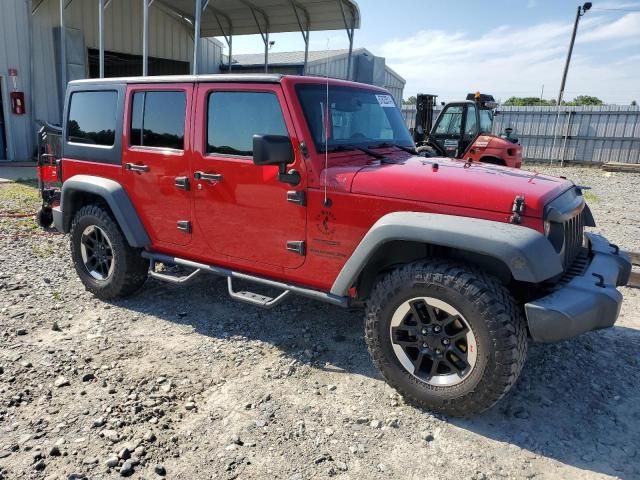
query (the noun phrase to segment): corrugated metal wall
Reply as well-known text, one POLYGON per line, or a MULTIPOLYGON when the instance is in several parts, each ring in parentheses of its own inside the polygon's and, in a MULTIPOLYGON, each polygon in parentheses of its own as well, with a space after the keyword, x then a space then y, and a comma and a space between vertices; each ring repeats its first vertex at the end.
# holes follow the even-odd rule
MULTIPOLYGON (((33 48, 35 80, 33 94, 35 98, 35 118, 56 123, 60 122, 61 97, 50 94, 64 89, 58 84, 57 67, 59 63, 59 53, 56 48, 59 43, 55 38, 60 21, 59 12, 59 0, 45 0, 33 17, 33 48)), ((142 1, 113 0, 105 11, 105 28, 104 32, 105 50, 136 55, 142 55, 142 1)), ((193 41, 187 25, 156 7, 152 6, 149 11, 149 56, 192 62, 193 53, 193 41)), ((66 28, 81 32, 86 48, 99 48, 98 9, 98 1, 73 0, 65 11, 65 20, 66 28)), ((205 55, 213 56, 208 50, 205 55)))
POLYGON ((406 81, 395 72, 389 68, 385 66, 384 79, 384 86, 392 95, 398 106, 402 105, 403 92, 406 81))
MULTIPOLYGON (((29 0, 0 0, 0 85, 2 89, 4 117, 7 123, 7 141, 10 159, 28 159, 31 155, 35 140, 36 120, 60 124, 62 104, 65 86, 61 84, 60 37, 60 0, 45 0, 41 3, 29 0), (13 86, 8 76, 8 68, 16 68, 18 72, 18 90, 25 91, 27 115, 16 116, 9 113, 9 92, 13 86), (31 15, 32 4, 38 7, 35 14, 31 15)), ((98 28, 98 2, 87 0, 67 0, 68 6, 65 11, 68 75, 69 80, 86 76, 86 49, 99 47, 98 28)), ((149 21, 149 56, 192 63, 193 44, 191 27, 158 6, 151 6, 149 21)), ((105 13, 105 50, 127 54, 142 55, 142 2, 130 0, 112 0, 105 13)), ((222 55, 222 45, 217 39, 201 39, 199 73, 218 73, 222 55)))
POLYGON ((559 109, 552 107, 501 107, 494 121, 494 132, 503 132, 505 128, 511 127, 523 146, 523 157, 528 160, 600 163, 615 162, 640 164, 640 106, 590 106, 576 107, 564 106, 559 109))
POLYGON ((7 156, 11 159, 25 159, 30 157, 33 134, 31 124, 31 105, 30 101, 31 81, 29 47, 30 43, 29 26, 30 6, 28 0, 2 0, 0 8, 0 89, 2 93, 2 107, 6 124, 7 156), (8 75, 9 68, 14 68, 18 70, 17 83, 17 90, 25 92, 26 114, 18 116, 11 113, 9 93, 13 88, 13 81, 8 75))
MULTIPOLYGON (((380 57, 374 57, 370 52, 366 52, 370 57, 382 60, 382 65, 384 65, 384 83, 380 85, 391 93, 397 105, 401 105, 405 80, 384 64, 384 58, 380 57)), ((330 57, 328 63, 329 76, 332 78, 343 79, 347 78, 348 54, 330 57)), ((307 68, 307 75, 312 76, 325 76, 327 69, 327 61, 324 59, 313 61, 308 63, 307 68)), ((355 51, 352 60, 352 72, 356 75, 355 69, 358 61, 358 55, 363 55, 355 51)), ((369 80, 356 78, 356 81, 366 81, 366 83, 372 83, 369 80)), ((276 67, 273 71, 277 71, 276 67)))
POLYGON ((220 73, 220 66, 222 62, 222 43, 218 40, 214 38, 202 38, 200 42, 198 68, 200 74, 215 74, 220 73))
MULTIPOLYGON (((494 121, 493 130, 495 134, 503 133, 506 127, 511 127, 523 148, 523 156, 525 160, 536 161, 595 163, 619 162, 640 164, 640 106, 590 106, 578 107, 564 106, 559 109, 552 107, 508 107, 500 106, 494 121)), ((402 113, 408 127, 412 129, 415 125, 415 105, 403 105, 402 113)), ((439 113, 441 107, 436 107, 434 117, 439 113)))
MULTIPOLYGON (((325 76, 327 73, 327 62, 328 64, 328 76, 332 78, 342 79, 346 79, 347 75, 348 57, 345 53, 345 55, 334 56, 330 57, 328 63, 325 59, 309 62, 307 65, 307 75, 312 76, 325 76)), ((352 68, 355 60, 356 58, 352 57, 352 68)))

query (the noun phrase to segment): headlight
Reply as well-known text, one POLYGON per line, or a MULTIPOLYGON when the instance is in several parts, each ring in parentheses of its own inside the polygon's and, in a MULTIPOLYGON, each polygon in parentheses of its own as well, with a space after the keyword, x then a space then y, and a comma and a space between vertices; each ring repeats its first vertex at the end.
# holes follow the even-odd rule
POLYGON ((544 234, 552 244, 555 250, 560 253, 563 247, 565 234, 564 229, 564 224, 556 222, 552 222, 545 220, 544 223, 544 234))

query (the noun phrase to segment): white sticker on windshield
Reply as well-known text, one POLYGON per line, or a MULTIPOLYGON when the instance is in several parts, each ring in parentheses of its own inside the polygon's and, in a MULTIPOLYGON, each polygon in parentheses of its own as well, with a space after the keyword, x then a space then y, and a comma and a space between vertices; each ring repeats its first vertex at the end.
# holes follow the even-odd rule
POLYGON ((389 107, 393 108, 396 106, 394 102, 392 97, 389 95, 376 95, 377 100, 380 106, 383 107, 389 107))

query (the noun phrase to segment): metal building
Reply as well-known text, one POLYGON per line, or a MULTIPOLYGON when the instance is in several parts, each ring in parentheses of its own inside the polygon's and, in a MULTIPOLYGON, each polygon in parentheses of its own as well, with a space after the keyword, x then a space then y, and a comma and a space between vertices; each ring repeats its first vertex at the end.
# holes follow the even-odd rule
POLYGON ((25 160, 33 155, 37 122, 61 123, 63 94, 67 81, 83 78, 163 74, 218 73, 223 60, 222 43, 213 37, 222 37, 231 51, 236 35, 260 34, 264 45, 264 71, 268 70, 270 33, 299 31, 306 52, 309 44, 309 31, 345 29, 350 45, 347 57, 351 57, 354 32, 360 25, 360 13, 355 0, 1 0, 0 17, 0 160, 25 160))
MULTIPOLYGON (((2 0, 2 14, 0 18, 0 29, 4 34, 0 41, 0 79, 3 113, 0 119, 0 159, 26 159, 32 156, 37 122, 60 123, 66 81, 99 76, 99 1, 91 0, 58 0, 2 0), (12 112, 11 95, 13 91, 24 93, 24 115, 12 112), (64 30, 66 38, 66 58, 61 60, 60 37, 61 4, 64 8, 64 30)), ((142 38, 143 10, 141 1, 112 0, 104 11, 104 76, 140 75, 142 71, 142 38)), ((193 55, 193 26, 158 4, 149 10, 149 74, 190 74, 193 55)), ((222 44, 214 38, 200 39, 199 59, 199 73, 217 73, 222 59, 222 44)))
MULTIPOLYGON (((313 51, 308 51, 308 62, 306 68, 306 75, 323 76, 327 75, 333 78, 346 79, 383 87, 387 89, 393 96, 398 106, 402 105, 402 95, 406 80, 385 64, 385 59, 374 55, 366 49, 362 48, 352 51, 349 69, 349 49, 313 51)), ((269 71, 285 74, 303 75, 305 71, 305 51, 295 51, 287 52, 270 53, 269 60, 269 71)), ((257 73, 263 70, 263 54, 240 54, 233 56, 232 67, 235 72, 257 73)), ((222 66, 222 71, 228 70, 227 56, 222 66)))

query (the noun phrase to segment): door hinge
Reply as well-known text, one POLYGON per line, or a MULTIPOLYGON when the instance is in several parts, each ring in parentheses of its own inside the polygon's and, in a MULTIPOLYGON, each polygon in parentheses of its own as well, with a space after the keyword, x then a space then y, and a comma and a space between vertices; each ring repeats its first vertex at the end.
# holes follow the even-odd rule
POLYGON ((290 251, 298 254, 302 256, 306 256, 306 250, 305 241, 287 241, 286 247, 288 251, 290 251))
POLYGON ((301 206, 306 206, 306 196, 305 191, 301 190, 302 191, 298 191, 292 190, 294 191, 288 191, 287 194, 287 201, 301 206))
POLYGON ((188 177, 185 176, 175 177, 175 187, 183 190, 188 191, 190 186, 188 177))
POLYGON ((192 230, 191 227, 191 223, 190 221, 180 220, 182 221, 177 221, 177 229, 178 229, 186 233, 190 234, 192 230))

